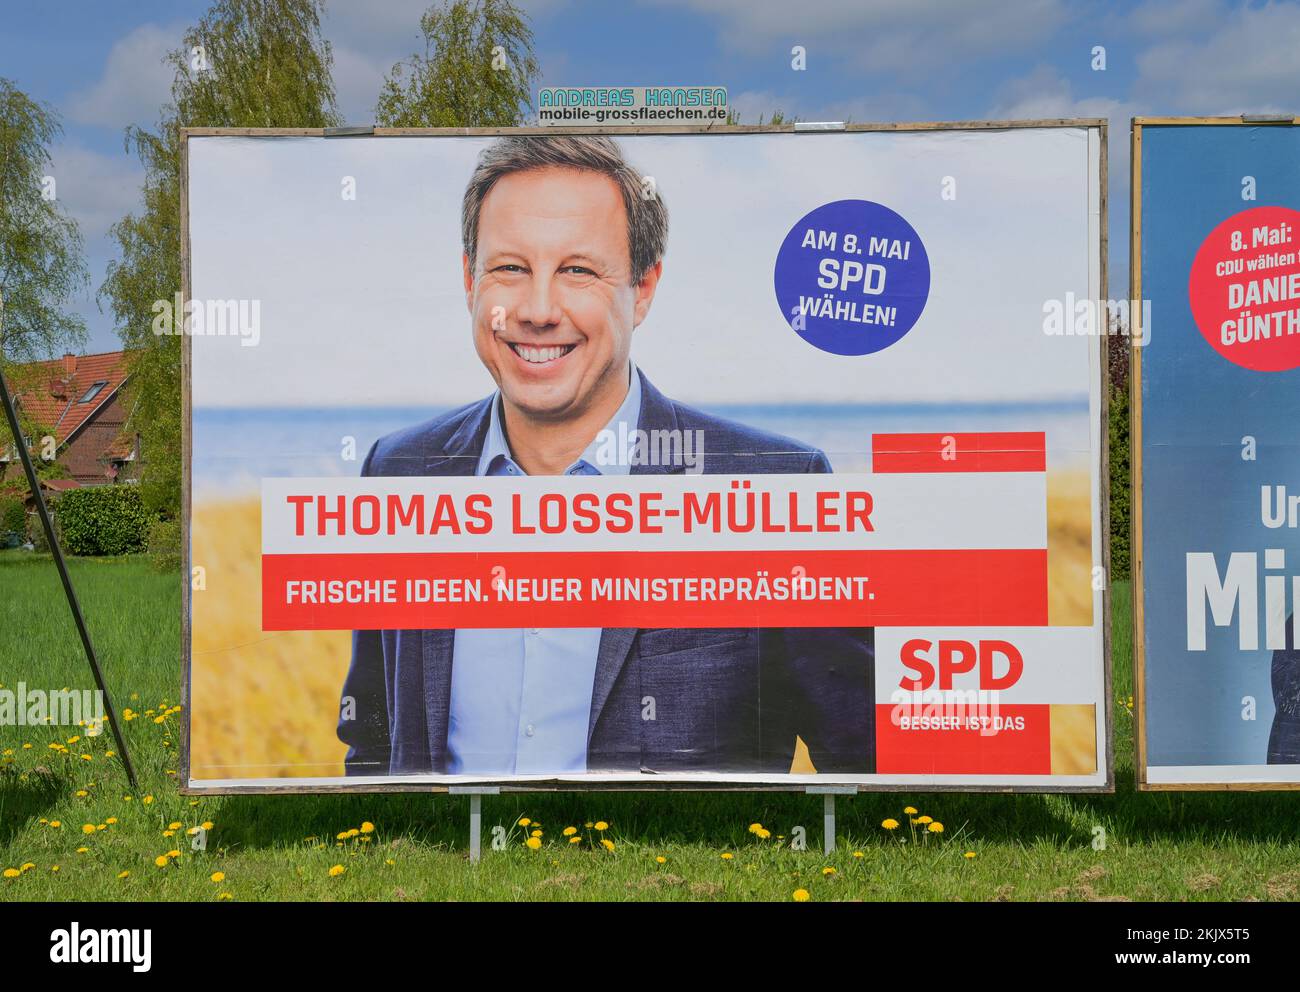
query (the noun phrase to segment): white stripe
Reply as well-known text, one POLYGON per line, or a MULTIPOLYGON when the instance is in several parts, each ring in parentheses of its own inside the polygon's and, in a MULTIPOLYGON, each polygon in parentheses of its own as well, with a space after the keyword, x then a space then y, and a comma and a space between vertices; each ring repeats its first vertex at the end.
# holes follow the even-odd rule
POLYGON ((554 477, 492 477, 263 478, 262 483, 263 552, 269 554, 316 553, 683 551, 904 549, 1041 549, 1046 547, 1046 476, 1039 472, 883 474, 673 475, 554 477), (513 495, 521 496, 521 520, 535 526, 540 497, 552 493, 570 499, 580 493, 596 494, 602 502, 611 494, 659 494, 653 502, 662 510, 685 507, 685 493, 695 493, 701 502, 716 493, 721 514, 734 502, 746 520, 750 494, 760 506, 762 494, 769 494, 772 521, 785 523, 791 493, 798 494, 800 523, 815 524, 819 492, 837 494, 832 503, 837 530, 794 533, 731 532, 725 525, 719 534, 697 524, 687 533, 682 516, 659 515, 660 533, 576 533, 571 527, 560 533, 513 533, 513 495), (317 497, 325 497, 325 506, 335 508, 341 495, 350 509, 354 498, 374 495, 385 508, 390 494, 405 502, 422 493, 428 519, 440 494, 448 494, 462 524, 462 533, 418 533, 408 526, 388 535, 386 521, 375 536, 352 534, 351 510, 344 535, 331 523, 321 537, 316 516, 317 497), (478 535, 464 532, 466 498, 479 493, 491 498, 492 530, 478 535), (849 493, 870 493, 870 532, 852 525, 845 512, 849 493), (303 513, 304 534, 296 535, 298 511, 290 496, 310 496, 312 501, 303 513), (749 490, 732 490, 732 481, 742 479, 750 484, 749 490))

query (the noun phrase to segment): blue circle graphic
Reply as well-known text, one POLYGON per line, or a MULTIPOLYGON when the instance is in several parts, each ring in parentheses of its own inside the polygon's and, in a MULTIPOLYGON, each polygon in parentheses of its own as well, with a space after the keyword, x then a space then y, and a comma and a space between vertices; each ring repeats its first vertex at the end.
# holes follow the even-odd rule
POLYGON ((774 275, 775 291, 785 321, 808 343, 831 354, 858 356, 875 353, 896 343, 915 325, 927 303, 930 285, 929 257, 915 229, 898 213, 878 203, 864 200, 838 200, 815 208, 794 225, 784 240, 777 256, 774 275))

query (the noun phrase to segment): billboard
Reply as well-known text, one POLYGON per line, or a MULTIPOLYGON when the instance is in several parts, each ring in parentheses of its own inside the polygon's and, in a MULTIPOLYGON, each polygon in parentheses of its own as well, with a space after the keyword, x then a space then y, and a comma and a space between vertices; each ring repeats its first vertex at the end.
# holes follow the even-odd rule
POLYGON ((896 125, 804 133, 788 128, 382 131, 370 135, 188 130, 185 143, 186 293, 172 330, 186 332, 186 545, 193 577, 184 612, 188 706, 182 777, 191 790, 661 787, 1100 790, 1110 787, 1104 571, 1103 349, 1104 123, 1087 121, 1032 124, 896 125))
POLYGON ((1300 535, 1300 452, 1294 423, 1300 414, 1300 181, 1300 128, 1284 123, 1250 123, 1238 118, 1186 119, 1135 119, 1133 134, 1133 292, 1149 309, 1146 345, 1134 350, 1133 439, 1135 594, 1134 614, 1135 682, 1138 710, 1139 783, 1146 788, 1274 788, 1300 785, 1300 664, 1295 633, 1300 535))

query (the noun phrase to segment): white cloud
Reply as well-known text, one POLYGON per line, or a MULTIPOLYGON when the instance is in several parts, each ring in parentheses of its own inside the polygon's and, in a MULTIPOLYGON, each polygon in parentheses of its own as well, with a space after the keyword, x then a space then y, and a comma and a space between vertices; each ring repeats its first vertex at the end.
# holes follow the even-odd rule
POLYGON ((1300 111, 1300 5, 1269 3, 1261 7, 1243 7, 1231 12, 1202 39, 1177 39, 1157 42, 1137 58, 1139 74, 1134 90, 1146 108, 1144 113, 1190 113, 1206 115, 1300 111))
POLYGON ((115 42, 110 50, 100 77, 95 83, 71 96, 67 106, 67 115, 72 121, 121 129, 130 124, 151 125, 156 121, 161 106, 167 101, 174 71, 162 61, 165 55, 179 45, 184 29, 180 25, 167 26, 144 24, 115 42))
POLYGON ((1021 52, 1047 38, 1069 18, 1064 0, 1016 0, 995 4, 968 3, 963 0, 807 0, 796 3, 753 4, 752 0, 645 0, 656 6, 688 8, 721 21, 719 40, 727 48, 749 54, 770 54, 775 46, 787 53, 793 45, 804 45, 810 66, 825 51, 868 72, 891 72, 914 76, 935 66, 1021 52))
POLYGON ((57 199, 77 221, 88 246, 94 247, 95 243, 106 236, 110 226, 128 213, 139 208, 139 191, 143 173, 136 160, 126 154, 106 155, 87 148, 77 143, 66 143, 53 149, 51 174, 56 182, 57 199))
POLYGON ((1213 29, 1226 11, 1222 0, 1147 0, 1122 16, 1123 23, 1128 30, 1148 36, 1166 38, 1204 33, 1213 29))
POLYGON ((730 102, 740 115, 743 124, 756 124, 761 115, 766 123, 775 111, 781 111, 787 120, 796 117, 802 121, 848 121, 860 123, 925 119, 928 113, 925 101, 915 95, 903 93, 879 93, 810 104, 806 98, 764 89, 763 91, 741 91, 729 94, 730 102))
POLYGON ((1038 65, 1029 75, 1007 82, 999 91, 998 99, 988 115, 991 120, 1029 120, 1059 118, 1111 118, 1114 125, 1122 122, 1127 125, 1127 115, 1132 109, 1132 104, 1125 100, 1102 96, 1074 97, 1072 84, 1051 67, 1038 65))

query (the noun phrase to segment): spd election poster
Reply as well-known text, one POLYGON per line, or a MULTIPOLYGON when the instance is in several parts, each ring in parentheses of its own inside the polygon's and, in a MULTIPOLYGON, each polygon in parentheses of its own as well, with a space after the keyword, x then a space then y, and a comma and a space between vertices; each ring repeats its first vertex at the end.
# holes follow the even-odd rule
POLYGON ((1109 787, 1104 576, 1102 174, 1104 128, 1096 121, 1029 126, 919 125, 810 134, 778 129, 434 131, 365 134, 186 132, 187 291, 155 329, 185 335, 187 370, 188 732, 183 776, 192 790, 428 788, 473 783, 523 787, 615 786, 1104 789, 1109 787))
POLYGON ((1300 446, 1295 429, 1300 404, 1300 128, 1287 123, 1253 124, 1234 119, 1135 121, 1134 293, 1149 309, 1134 409, 1135 548, 1142 585, 1134 591, 1141 784, 1149 788, 1274 788, 1300 785, 1300 656, 1296 649, 1296 606, 1300 588, 1300 446))

